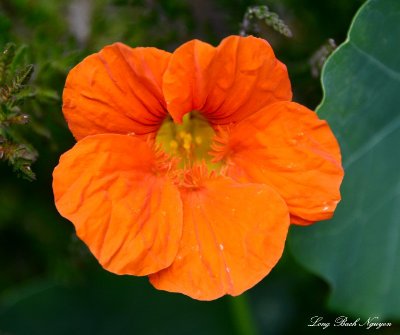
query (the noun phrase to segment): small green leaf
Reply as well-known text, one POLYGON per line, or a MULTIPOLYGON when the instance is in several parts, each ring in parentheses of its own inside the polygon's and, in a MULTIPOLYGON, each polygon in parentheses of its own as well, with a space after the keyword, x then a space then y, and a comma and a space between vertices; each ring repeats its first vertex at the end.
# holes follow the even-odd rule
POLYGON ((34 66, 31 64, 24 66, 24 68, 19 71, 18 72, 15 77, 13 82, 15 87, 19 89, 28 82, 34 70, 34 66))
POLYGON ((294 254, 303 265, 324 278, 330 283, 332 290, 329 305, 335 310, 365 317, 376 316, 387 318, 400 319, 400 159, 399 151, 400 139, 400 60, 400 0, 369 0, 358 13, 350 29, 348 40, 329 57, 323 72, 322 81, 326 96, 318 109, 319 116, 328 120, 341 145, 345 170, 345 178, 342 187, 342 200, 332 221, 319 223, 309 227, 293 227, 290 238, 290 245, 294 254))
POLYGON ((0 55, 0 85, 6 81, 7 77, 7 70, 10 64, 13 60, 15 55, 15 49, 16 47, 14 43, 7 43, 7 44, 4 49, 0 55))

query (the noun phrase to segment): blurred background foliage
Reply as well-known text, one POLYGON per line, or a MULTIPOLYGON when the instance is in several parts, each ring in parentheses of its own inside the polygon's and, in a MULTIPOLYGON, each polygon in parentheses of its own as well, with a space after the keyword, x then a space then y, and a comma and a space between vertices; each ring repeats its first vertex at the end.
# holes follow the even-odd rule
MULTIPOLYGON (((32 168, 36 175, 36 181, 29 182, 16 176, 6 162, 0 161, 1 186, 0 199, 0 334, 268 334, 291 334, 296 333, 319 334, 356 334, 353 329, 331 327, 325 330, 307 327, 311 316, 320 315, 332 320, 339 315, 325 308, 329 287, 325 282, 305 270, 295 262, 288 249, 271 274, 244 297, 237 299, 226 297, 211 303, 197 302, 183 296, 153 290, 144 278, 114 276, 102 270, 84 246, 74 235, 73 227, 56 212, 51 189, 51 175, 60 155, 75 143, 60 112, 62 91, 67 72, 84 57, 115 41, 120 41, 132 46, 152 46, 171 51, 189 39, 198 38, 216 45, 225 36, 239 33, 244 14, 249 6, 266 5, 289 26, 293 36, 289 39, 261 22, 257 33, 271 42, 279 59, 286 63, 291 77, 295 100, 314 109, 321 100, 322 92, 319 78, 321 63, 334 46, 343 42, 352 19, 364 0, 271 0, 267 1, 233 0, 171 0, 167 1, 147 0, 0 0, 0 50, 4 50, 7 43, 14 42, 19 52, 19 67, 34 64, 34 71, 28 85, 31 93, 18 105, 22 113, 29 116, 29 123, 17 126, 15 132, 24 136, 22 141, 37 151, 38 157, 32 168)), ((373 332, 379 334, 395 334, 399 329, 394 327, 373 332)))

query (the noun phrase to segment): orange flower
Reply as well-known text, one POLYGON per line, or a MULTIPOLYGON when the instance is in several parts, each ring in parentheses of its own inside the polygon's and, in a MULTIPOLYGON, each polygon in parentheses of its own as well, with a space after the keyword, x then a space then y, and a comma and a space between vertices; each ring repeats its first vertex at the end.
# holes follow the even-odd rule
POLYGON ((339 188, 343 175, 338 144, 328 125, 305 107, 290 101, 292 95, 286 67, 276 59, 270 45, 264 40, 252 37, 230 36, 217 47, 195 40, 185 43, 172 54, 153 48, 131 48, 120 43, 109 46, 82 61, 68 75, 63 97, 63 111, 69 126, 78 142, 72 149, 62 155, 53 175, 53 188, 58 211, 75 225, 76 231, 105 269, 118 274, 149 275, 151 283, 158 289, 183 293, 197 299, 211 300, 226 294, 238 295, 253 286, 269 273, 281 256, 290 222, 302 225, 330 218, 340 198, 339 188))

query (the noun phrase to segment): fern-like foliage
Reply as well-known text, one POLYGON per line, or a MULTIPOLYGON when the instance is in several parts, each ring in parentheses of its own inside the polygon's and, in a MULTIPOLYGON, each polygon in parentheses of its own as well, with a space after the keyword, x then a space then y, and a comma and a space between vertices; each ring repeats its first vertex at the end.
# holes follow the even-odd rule
POLYGON ((5 161, 21 176, 29 180, 35 179, 35 174, 31 171, 31 166, 37 157, 37 153, 35 149, 24 140, 20 130, 22 126, 29 122, 29 115, 24 113, 21 109, 23 103, 34 95, 32 89, 27 85, 30 79, 34 69, 33 65, 19 65, 18 50, 14 44, 8 43, 0 56, 0 160, 5 161))
POLYGON ((292 33, 289 27, 285 23, 275 12, 270 11, 268 7, 264 5, 260 6, 254 6, 248 7, 244 15, 240 30, 240 35, 245 36, 251 34, 255 35, 259 35, 260 29, 259 25, 260 21, 273 28, 274 30, 287 37, 292 37, 292 33))

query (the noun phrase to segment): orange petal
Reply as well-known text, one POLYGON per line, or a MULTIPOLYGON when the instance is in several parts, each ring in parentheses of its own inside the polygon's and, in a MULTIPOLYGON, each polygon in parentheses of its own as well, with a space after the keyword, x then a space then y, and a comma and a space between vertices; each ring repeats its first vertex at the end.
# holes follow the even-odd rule
POLYGON ((171 54, 155 48, 131 48, 121 43, 116 43, 104 48, 98 53, 89 56, 71 70, 67 78, 63 96, 63 111, 69 126, 76 139, 80 139, 86 136, 103 133, 113 133, 126 134, 130 133, 147 134, 157 131, 163 119, 166 115, 166 107, 161 88, 162 77, 169 61, 171 54))
POLYGON ((182 190, 183 211, 184 219, 182 240, 176 259, 170 267, 150 276, 150 281, 156 288, 173 292, 179 292, 200 300, 212 300, 227 294, 236 296, 255 285, 267 275, 281 257, 289 225, 289 217, 286 204, 276 192, 266 185, 250 184, 239 184, 227 177, 212 177, 203 181, 201 187, 195 188, 186 188, 182 190))
POLYGON ((238 180, 265 183, 275 188, 287 203, 292 217, 292 223, 305 225, 310 224, 314 221, 324 220, 331 217, 341 197, 339 189, 343 176, 340 149, 334 135, 326 122, 319 119, 316 113, 299 104, 288 102, 282 102, 266 107, 234 127, 230 131, 224 149, 228 167, 227 174, 238 180))
POLYGON ((181 123, 184 115, 194 110, 200 110, 204 104, 210 89, 211 79, 211 75, 210 66, 216 51, 214 47, 208 44, 198 40, 193 40, 184 44, 180 47, 172 54, 169 65, 163 77, 163 90, 169 113, 175 121, 181 123))
POLYGON ((157 174, 155 153, 146 142, 131 136, 112 134, 105 134, 86 137, 80 141, 70 150, 61 156, 60 161, 53 174, 53 187, 56 206, 61 215, 68 219, 74 224, 77 234, 88 246, 91 251, 105 269, 118 274, 146 275, 168 267, 176 256, 182 232, 182 206, 178 189, 164 176, 157 174))
POLYGON ((212 124, 226 124, 239 121, 255 112, 264 106, 279 101, 287 101, 291 99, 291 89, 286 67, 276 59, 271 47, 263 38, 231 36, 222 41, 220 45, 216 48, 199 41, 191 41, 178 48, 172 55, 170 64, 164 76, 163 89, 169 112, 176 121, 181 121, 182 117, 193 110, 202 111, 212 124))
POLYGON ((294 224, 301 225, 305 226, 310 225, 314 223, 314 221, 311 221, 300 218, 294 215, 291 215, 291 223, 294 224))

